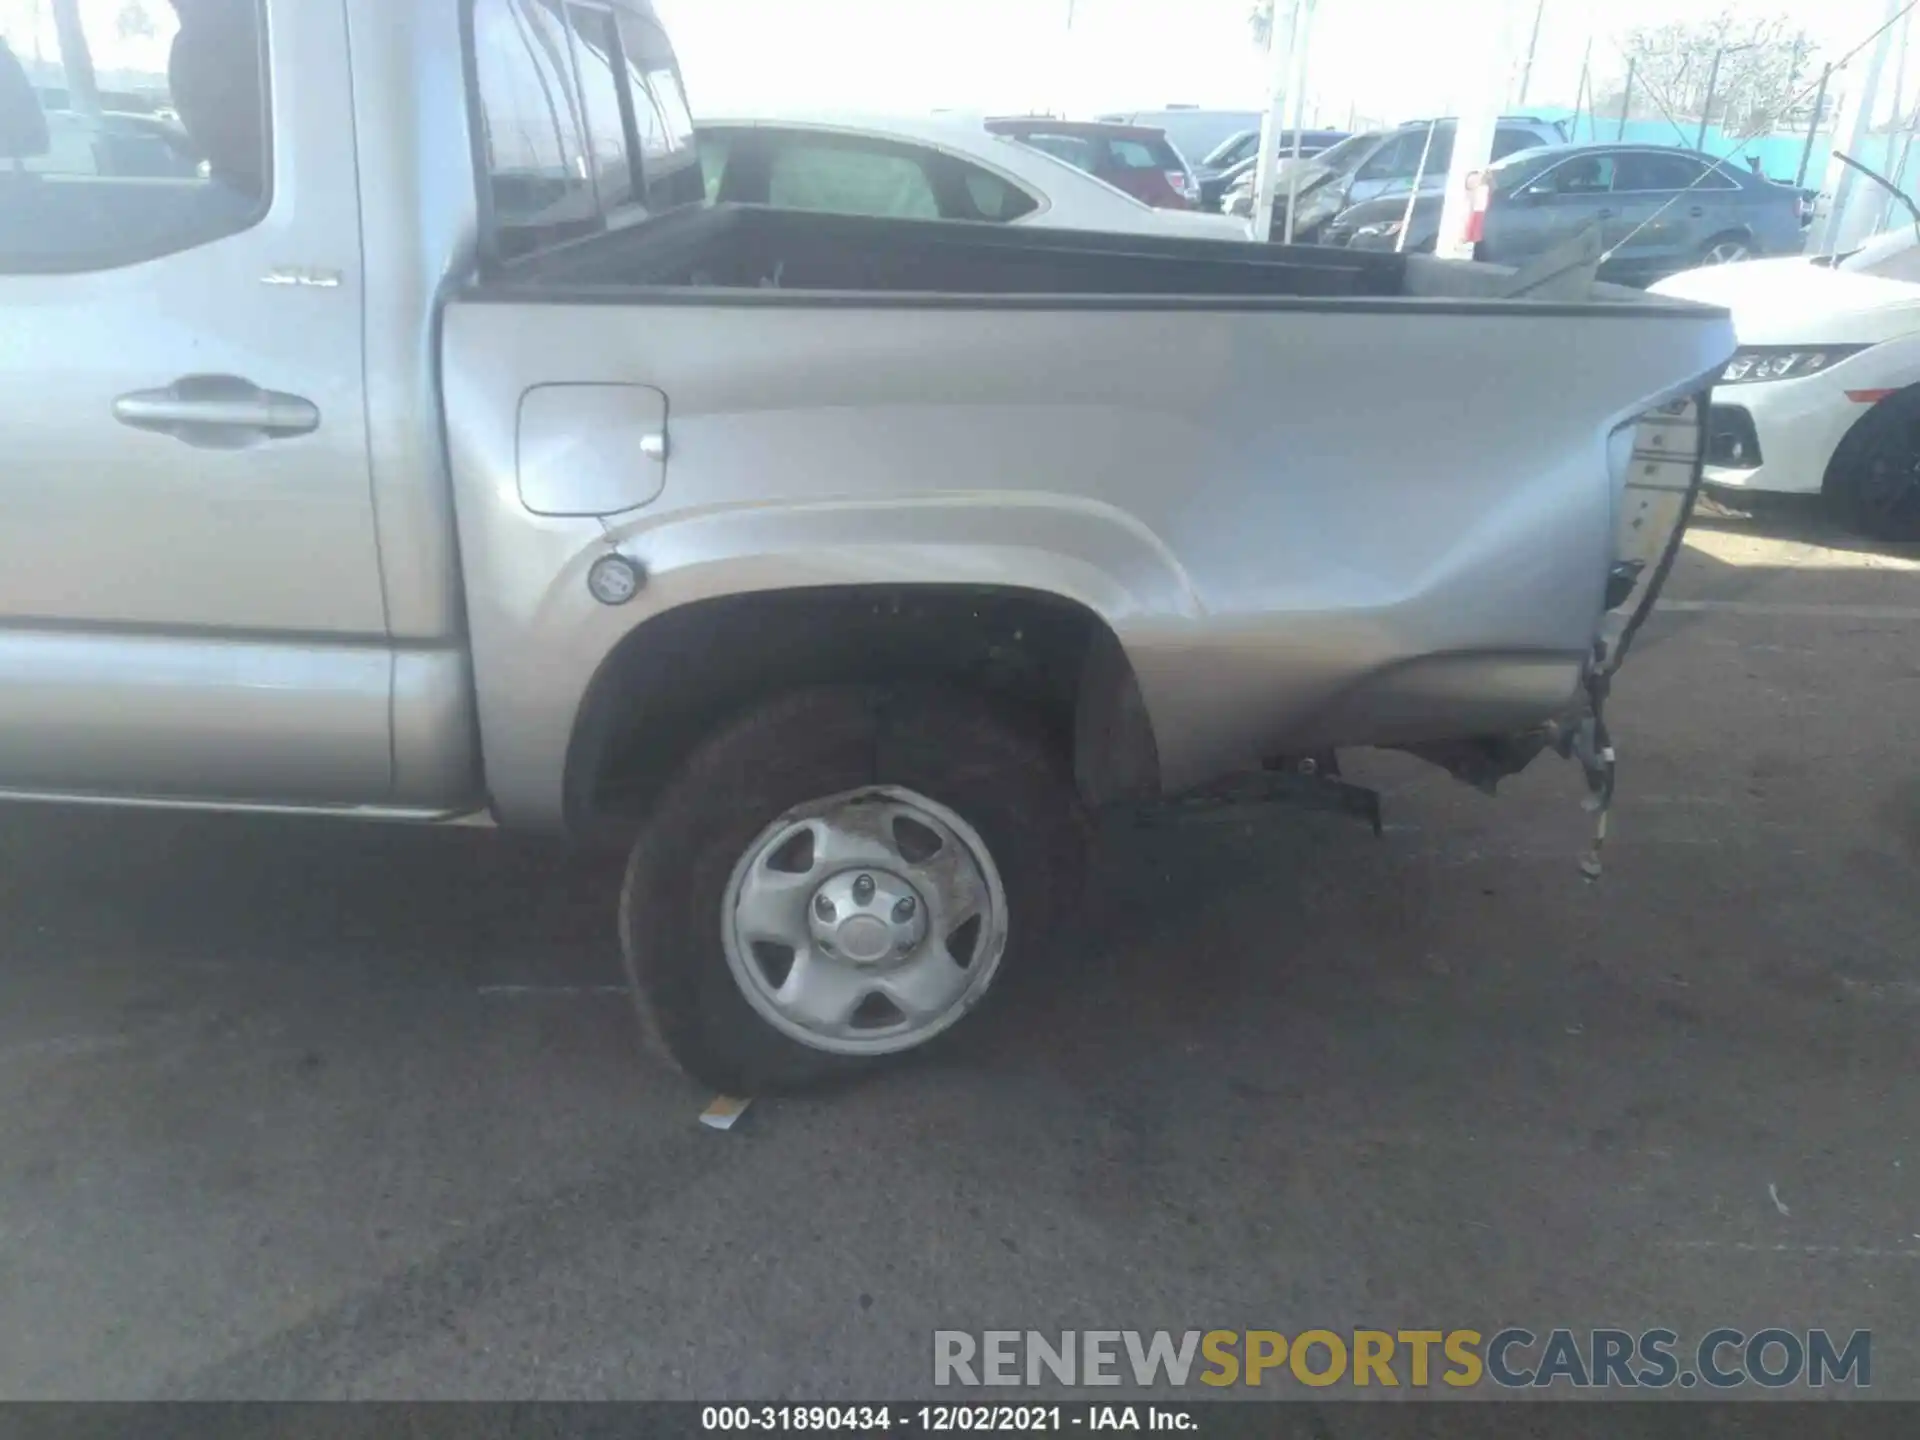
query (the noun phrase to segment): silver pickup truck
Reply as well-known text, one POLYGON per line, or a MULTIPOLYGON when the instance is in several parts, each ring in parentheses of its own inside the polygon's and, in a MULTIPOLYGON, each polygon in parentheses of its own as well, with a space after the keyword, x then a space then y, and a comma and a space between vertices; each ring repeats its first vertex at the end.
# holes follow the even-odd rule
MULTIPOLYGON (((1599 286, 1516 300, 1513 272, 1412 257, 706 204, 674 51, 643 0, 170 0, 152 37, 58 0, 44 35, 7 34, 0 79, 0 793, 15 799, 203 807, 563 830, 630 846, 619 931, 649 1035, 694 1075, 735 1092, 795 1085, 911 1050, 946 1031, 1067 917, 1085 815, 1297 777, 1339 746, 1401 746, 1488 787, 1550 746, 1579 756, 1598 791, 1612 783, 1601 708, 1607 684, 1678 543, 1699 477, 1698 403, 1735 344, 1723 312, 1599 286), (154 174, 105 141, 136 101, 198 161, 154 174), (62 133, 92 126, 102 143, 50 159, 47 97, 59 89, 62 133)), ((873 160, 823 142, 812 173, 873 160)))

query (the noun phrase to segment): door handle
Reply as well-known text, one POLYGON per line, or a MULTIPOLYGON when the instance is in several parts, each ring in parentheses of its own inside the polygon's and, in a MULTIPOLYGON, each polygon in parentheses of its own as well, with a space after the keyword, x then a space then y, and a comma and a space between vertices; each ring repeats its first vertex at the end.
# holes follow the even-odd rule
POLYGON ((1704 207, 1696 205, 1690 208, 1689 213, 1690 217, 1695 218, 1702 218, 1705 213, 1704 207))
POLYGON ((1602 208, 1596 212, 1597 218, 1604 219, 1612 218, 1614 214, 1613 210, 1609 208, 1602 208))
POLYGON ((180 378, 164 388, 131 392, 113 400, 113 415, 121 424, 166 435, 198 448, 238 449, 260 441, 303 435, 317 428, 320 418, 317 406, 303 397, 263 389, 244 379, 226 375, 193 375, 180 378))

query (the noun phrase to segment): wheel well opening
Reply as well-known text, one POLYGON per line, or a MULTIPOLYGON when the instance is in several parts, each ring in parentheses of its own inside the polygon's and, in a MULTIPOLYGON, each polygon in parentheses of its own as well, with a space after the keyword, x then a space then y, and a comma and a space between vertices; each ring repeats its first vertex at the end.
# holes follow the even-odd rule
POLYGON ((1095 612, 1059 597, 1021 589, 973 586, 845 586, 727 596, 675 608, 637 627, 610 653, 590 687, 569 748, 565 793, 569 827, 582 836, 622 840, 690 750, 719 724, 758 701, 804 686, 843 683, 954 683, 1024 711, 1071 763, 1082 795, 1091 805, 1158 790, 1157 753, 1132 667, 1113 632, 1095 612))
POLYGON ((1872 436, 1872 426, 1885 425, 1887 412, 1897 409, 1912 411, 1920 405, 1920 384, 1914 384, 1894 391, 1864 408, 1835 447, 1822 478, 1822 493, 1833 494, 1836 484, 1845 481, 1858 461, 1858 451, 1872 436))

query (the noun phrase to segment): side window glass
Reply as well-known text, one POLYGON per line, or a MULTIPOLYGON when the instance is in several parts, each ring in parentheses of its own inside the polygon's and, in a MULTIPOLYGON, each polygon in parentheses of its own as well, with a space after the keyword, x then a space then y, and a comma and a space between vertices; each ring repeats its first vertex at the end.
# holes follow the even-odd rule
POLYGON ((723 183, 732 147, 731 136, 721 132, 705 132, 699 137, 698 148, 703 177, 705 199, 709 204, 716 201, 723 183))
POLYGON ((266 215, 272 193, 272 155, 261 0, 206 0, 190 8, 184 27, 168 0, 124 0, 114 7, 78 6, 78 26, 62 33, 50 4, 0 5, 0 272, 73 272, 120 267, 201 245, 248 229, 266 215))
POLYGON ((628 69, 628 86, 648 203, 656 210, 699 201, 703 193, 702 168, 694 133, 694 126, 673 52, 665 34, 657 24, 636 12, 621 10, 617 21, 620 41, 628 69))
POLYGON ((1098 167, 1094 144, 1081 137, 1041 133, 1035 133, 1021 137, 1023 142, 1087 173, 1093 173, 1098 167))
POLYGON ((1619 157, 1614 190, 1626 192, 1672 191, 1685 188, 1702 173, 1702 168, 1684 157, 1628 152, 1619 157))
POLYGON ((599 205, 605 213, 634 202, 639 193, 628 145, 628 124, 624 109, 625 99, 618 72, 619 52, 611 11, 577 5, 570 7, 581 98, 599 205))
POLYGON ((774 207, 898 218, 940 219, 939 206, 928 174, 919 162, 904 155, 850 145, 800 141, 778 147, 769 161, 768 203, 774 207))
POLYGON ((1003 223, 1017 219, 1035 210, 1038 204, 1032 196, 998 176, 971 166, 962 166, 961 170, 962 180, 968 199, 978 219, 1003 223))
MULTIPOLYGON (((1362 180, 1376 180, 1411 177, 1418 164, 1421 153, 1426 144, 1426 130, 1398 134, 1388 141, 1362 165, 1356 177, 1362 180)), ((1442 137, 1436 133, 1434 140, 1436 150, 1442 137)))
POLYGON ((1614 188, 1614 159, 1610 156, 1584 156, 1571 159, 1554 168, 1526 187, 1530 191, 1569 196, 1574 196, 1606 193, 1614 188))
POLYGON ((599 221, 582 116, 571 77, 566 34, 545 8, 525 0, 474 0, 473 28, 482 146, 499 248, 509 258, 589 229, 599 221))

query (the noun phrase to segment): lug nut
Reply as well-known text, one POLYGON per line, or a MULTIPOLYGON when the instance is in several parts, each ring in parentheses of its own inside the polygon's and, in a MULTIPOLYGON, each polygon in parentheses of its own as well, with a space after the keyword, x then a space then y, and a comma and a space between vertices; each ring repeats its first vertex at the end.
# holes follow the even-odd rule
POLYGON ((814 908, 816 916, 823 922, 832 922, 835 918, 836 913, 835 908, 829 897, 822 894, 815 897, 814 908))
POLYGON ((871 875, 863 874, 855 879, 852 886, 852 895, 855 902, 864 905, 871 901, 875 892, 875 883, 871 875))
POLYGON ((911 896, 899 899, 893 908, 892 917, 896 923, 906 923, 912 919, 916 911, 916 902, 911 896))

